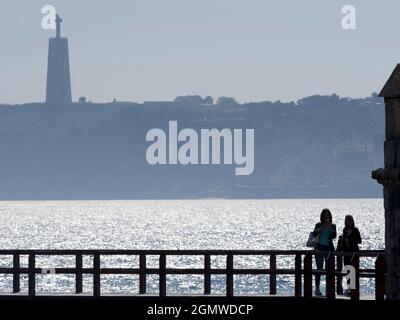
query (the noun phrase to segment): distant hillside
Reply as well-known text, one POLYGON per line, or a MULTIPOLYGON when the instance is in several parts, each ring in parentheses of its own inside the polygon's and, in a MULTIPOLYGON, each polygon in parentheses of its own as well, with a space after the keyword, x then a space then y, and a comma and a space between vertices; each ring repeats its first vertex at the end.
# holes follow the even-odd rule
POLYGON ((31 104, 11 106, 0 105, 0 199, 104 199, 230 197, 236 198, 339 197, 381 197, 381 187, 370 178, 370 171, 383 165, 384 115, 383 101, 374 94, 370 97, 362 99, 341 98, 336 95, 307 97, 294 103, 266 102, 239 104, 229 98, 219 99, 215 105, 211 99, 181 98, 169 103, 155 102, 141 104, 116 102, 107 104, 82 103, 62 106, 57 105, 31 104), (173 165, 163 166, 152 166, 146 163, 145 153, 149 143, 145 141, 146 132, 153 128, 162 128, 167 132, 168 120, 177 120, 180 129, 188 127, 198 130, 205 128, 255 128, 255 172, 249 176, 235 176, 233 167, 226 165, 192 166, 173 165))

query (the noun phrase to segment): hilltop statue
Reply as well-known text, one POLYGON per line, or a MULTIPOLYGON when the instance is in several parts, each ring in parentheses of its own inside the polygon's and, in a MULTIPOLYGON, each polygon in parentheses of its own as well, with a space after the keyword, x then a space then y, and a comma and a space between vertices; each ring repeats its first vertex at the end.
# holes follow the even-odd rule
POLYGON ((68 38, 61 38, 61 22, 63 21, 59 15, 56 15, 55 21, 56 23, 56 37, 50 38, 49 41, 48 64, 47 76, 46 103, 61 105, 72 103, 70 73, 68 45, 68 38))
POLYGON ((60 38, 61 36, 61 22, 63 21, 59 15, 56 15, 56 20, 55 18, 56 26, 56 38, 60 38))

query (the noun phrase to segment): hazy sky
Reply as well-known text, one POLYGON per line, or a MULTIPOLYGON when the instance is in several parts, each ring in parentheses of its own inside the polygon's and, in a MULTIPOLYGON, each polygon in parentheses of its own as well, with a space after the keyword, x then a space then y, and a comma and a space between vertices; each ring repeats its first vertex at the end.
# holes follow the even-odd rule
POLYGON ((400 21, 398 17, 400 10, 400 0, 208 0, 115 0, 111 1, 93 0, 0 0, 0 103, 16 103, 44 101, 47 63, 48 38, 55 32, 41 29, 42 5, 53 4, 63 19, 62 32, 69 40, 73 100, 83 95, 94 101, 126 100, 139 102, 149 100, 172 100, 175 96, 195 93, 205 96, 232 96, 242 101, 277 100, 296 100, 307 95, 336 93, 343 96, 367 96, 381 88, 400 57, 400 21), (347 4, 353 4, 357 10, 357 31, 344 31, 341 26, 341 7, 347 4))

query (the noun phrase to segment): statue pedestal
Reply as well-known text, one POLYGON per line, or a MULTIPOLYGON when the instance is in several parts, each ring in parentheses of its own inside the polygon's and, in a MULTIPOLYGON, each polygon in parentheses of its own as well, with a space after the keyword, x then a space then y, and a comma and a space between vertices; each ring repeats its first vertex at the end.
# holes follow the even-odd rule
POLYGON ((48 62, 47 79, 46 99, 46 103, 72 103, 70 75, 69 63, 68 42, 67 38, 50 38, 49 41, 48 62))

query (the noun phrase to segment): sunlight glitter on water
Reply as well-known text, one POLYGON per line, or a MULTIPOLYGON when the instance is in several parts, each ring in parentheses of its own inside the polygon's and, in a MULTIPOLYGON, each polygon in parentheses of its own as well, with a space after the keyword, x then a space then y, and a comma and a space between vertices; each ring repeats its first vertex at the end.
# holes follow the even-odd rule
MULTIPOLYGON (((289 200, 167 200, 145 201, 70 201, 0 202, 0 249, 306 249, 305 244, 309 233, 318 221, 320 212, 325 207, 330 208, 339 233, 342 231, 345 215, 352 214, 363 238, 361 249, 384 249, 384 215, 382 199, 293 199, 289 200)), ((239 276, 234 278, 237 293, 267 293, 268 280, 266 276, 239 276)), ((171 292, 202 292, 202 281, 200 276, 169 276, 168 283, 171 292)), ((138 280, 136 276, 110 276, 104 278, 102 285, 105 291, 137 292, 138 280)), ((74 278, 58 275, 38 279, 38 291, 68 292, 73 290, 74 278)), ((235 267, 254 267, 260 264, 268 265, 268 259, 257 261, 258 257, 247 258, 239 257, 235 262, 235 267)), ((278 278, 278 292, 286 293, 294 283, 291 277, 278 278)), ((188 261, 186 257, 174 261, 167 262, 173 265, 201 265, 202 261, 188 261)), ((215 279, 214 292, 224 291, 224 279, 215 279)), ((55 263, 59 266, 73 262, 71 261, 43 261, 45 267, 55 263)), ((278 262, 278 267, 288 267, 292 262, 282 257, 278 262)), ((129 257, 119 259, 118 264, 136 265, 137 261, 129 261, 129 257)), ((9 285, 12 278, 3 276, 0 281, 0 286, 9 285)), ((84 282, 85 291, 90 291, 91 281, 90 277, 85 277, 84 282)), ((152 284, 149 278, 149 288, 156 291, 157 280, 152 284)), ((372 290, 371 284, 365 283, 365 293, 372 290)), ((224 261, 214 261, 213 266, 223 266, 224 261)), ((0 265, 9 265, 8 259, 3 259, 0 265)), ((26 286, 26 279, 22 278, 22 286, 26 286)))

